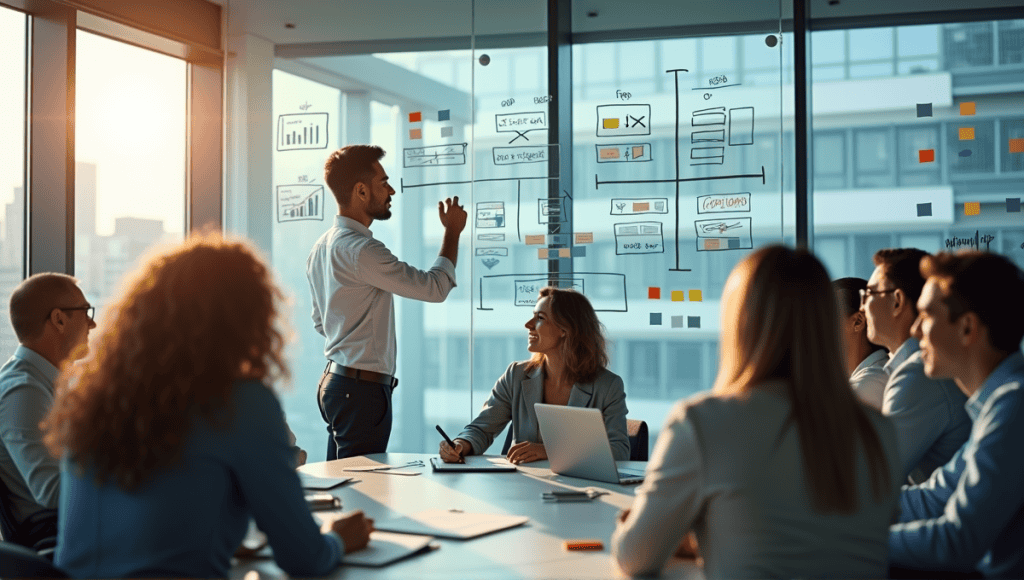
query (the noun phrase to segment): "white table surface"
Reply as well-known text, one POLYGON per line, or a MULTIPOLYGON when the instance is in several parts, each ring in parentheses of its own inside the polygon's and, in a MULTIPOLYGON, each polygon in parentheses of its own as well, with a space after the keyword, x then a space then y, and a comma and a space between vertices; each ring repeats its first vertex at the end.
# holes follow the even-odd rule
MULTIPOLYGON (((386 453, 304 465, 300 470, 311 475, 331 477, 355 477, 355 481, 333 489, 331 493, 342 500, 342 512, 361 508, 368 517, 381 520, 410 515, 429 509, 458 509, 468 512, 523 515, 531 518, 525 525, 468 540, 435 539, 441 548, 376 569, 341 565, 331 578, 431 579, 546 578, 604 579, 625 577, 610 559, 610 541, 618 511, 631 505, 636 485, 610 484, 556 475, 549 469, 547 460, 521 465, 516 473, 434 473, 429 464, 430 454, 386 453), (579 489, 593 487, 611 492, 590 502, 544 502, 541 493, 555 489, 579 489), (380 464, 399 465, 421 459, 426 466, 403 469, 421 473, 415 476, 346 472, 344 468, 380 464), (565 551, 563 540, 573 538, 595 538, 605 542, 603 551, 565 551)), ((236 560, 229 577, 238 580, 287 577, 271 560, 236 560)), ((702 571, 691 561, 671 559, 661 577, 702 579, 702 571)), ((620 469, 643 471, 646 462, 619 462, 620 469)))

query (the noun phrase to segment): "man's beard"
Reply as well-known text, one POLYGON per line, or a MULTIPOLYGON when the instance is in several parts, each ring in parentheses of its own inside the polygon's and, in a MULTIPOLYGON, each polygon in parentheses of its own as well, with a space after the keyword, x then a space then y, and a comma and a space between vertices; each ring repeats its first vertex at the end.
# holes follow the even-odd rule
POLYGON ((387 200, 378 206, 371 207, 367 212, 372 219, 379 221, 385 221, 392 217, 392 212, 387 206, 387 200))

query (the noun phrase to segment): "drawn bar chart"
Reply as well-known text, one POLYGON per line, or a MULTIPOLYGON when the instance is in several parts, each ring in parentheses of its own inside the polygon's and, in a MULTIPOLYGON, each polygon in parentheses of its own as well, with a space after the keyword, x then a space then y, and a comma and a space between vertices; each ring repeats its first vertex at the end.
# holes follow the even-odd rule
POLYGON ((329 134, 328 129, 329 113, 280 114, 278 121, 277 151, 324 149, 328 148, 329 134))
POLYGON ((323 185, 296 184, 277 186, 277 219, 279 223, 304 220, 324 220, 323 203, 324 189, 323 185))

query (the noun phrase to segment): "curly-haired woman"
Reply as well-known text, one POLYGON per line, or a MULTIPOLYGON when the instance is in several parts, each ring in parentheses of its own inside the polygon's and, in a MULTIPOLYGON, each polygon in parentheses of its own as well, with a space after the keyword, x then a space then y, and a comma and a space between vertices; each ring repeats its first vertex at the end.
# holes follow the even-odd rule
POLYGON ((439 453, 444 462, 460 462, 464 456, 482 453, 511 420, 514 443, 508 451, 507 460, 516 464, 547 459, 546 449, 541 441, 534 403, 542 403, 601 409, 615 460, 628 460, 629 444, 626 428, 627 409, 622 378, 607 369, 608 359, 601 325, 592 306, 585 296, 572 290, 545 287, 540 292, 532 317, 525 325, 528 332, 528 350, 534 354, 530 360, 512 363, 495 385, 481 412, 454 440, 455 449, 442 440, 439 453))
POLYGON ((265 264, 244 244, 208 235, 195 237, 148 258, 113 301, 91 357, 61 377, 54 408, 44 424, 51 453, 64 457, 55 563, 75 577, 227 576, 231 557, 247 532, 250 515, 267 535, 278 565, 293 576, 325 575, 340 563, 344 552, 366 547, 373 522, 357 512, 319 530, 305 503, 278 400, 267 385, 288 374, 282 355, 284 339, 276 327, 280 295, 265 264))

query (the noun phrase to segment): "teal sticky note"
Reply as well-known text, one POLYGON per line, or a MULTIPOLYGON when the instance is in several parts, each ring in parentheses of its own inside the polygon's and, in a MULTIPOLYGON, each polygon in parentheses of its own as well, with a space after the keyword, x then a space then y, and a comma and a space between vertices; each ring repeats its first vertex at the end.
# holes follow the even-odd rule
POLYGON ((662 325, 662 313, 650 313, 650 325, 662 325))

